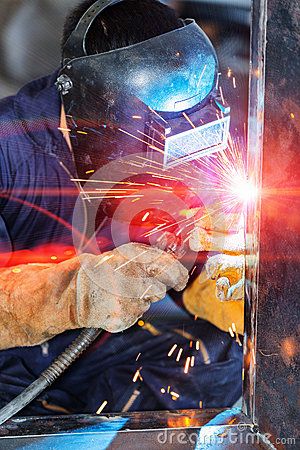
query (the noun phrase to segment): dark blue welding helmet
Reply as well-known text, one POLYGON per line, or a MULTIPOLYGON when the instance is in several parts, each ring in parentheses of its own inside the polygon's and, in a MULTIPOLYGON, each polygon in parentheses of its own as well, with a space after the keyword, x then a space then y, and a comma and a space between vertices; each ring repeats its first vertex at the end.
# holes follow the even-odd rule
POLYGON ((158 161, 165 167, 169 168, 184 162, 195 160, 226 148, 228 138, 230 118, 230 108, 217 96, 218 62, 214 48, 206 35, 193 19, 181 20, 182 27, 136 44, 99 54, 88 55, 86 51, 86 38, 93 21, 105 8, 121 2, 99 0, 84 15, 66 43, 63 54, 63 65, 57 81, 57 86, 61 93, 71 137, 72 144, 88 147, 94 156, 99 154, 99 165, 106 148, 111 148, 105 158, 112 159, 128 154, 145 152, 148 158, 158 161))

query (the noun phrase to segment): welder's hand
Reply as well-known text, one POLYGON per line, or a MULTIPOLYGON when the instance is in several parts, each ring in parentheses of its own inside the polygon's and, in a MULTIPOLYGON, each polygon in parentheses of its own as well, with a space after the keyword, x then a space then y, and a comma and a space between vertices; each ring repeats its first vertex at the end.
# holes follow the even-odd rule
POLYGON ((196 208, 189 212, 189 217, 194 220, 194 225, 189 238, 189 245, 191 250, 197 252, 205 251, 206 252, 212 251, 217 252, 228 252, 241 253, 245 247, 245 233, 242 224, 238 223, 242 220, 242 215, 226 214, 216 220, 216 223, 212 223, 211 218, 208 214, 203 214, 203 211, 196 208))
POLYGON ((81 256, 81 266, 77 279, 77 322, 82 327, 92 327, 101 328, 114 333, 122 331, 132 326, 149 308, 151 303, 165 298, 167 287, 173 288, 179 291, 185 288, 188 280, 188 271, 182 264, 171 255, 157 248, 135 243, 130 243, 99 256, 87 254, 81 256))
POLYGON ((216 281, 216 296, 220 301, 239 300, 243 300, 244 294, 244 275, 245 259, 244 255, 234 256, 222 254, 218 254, 209 258, 205 266, 205 268, 208 278, 216 281))
POLYGON ((238 233, 229 234, 224 232, 216 231, 207 231, 204 227, 196 226, 190 236, 189 245, 191 250, 196 252, 205 251, 231 252, 235 252, 239 253, 243 251, 245 247, 245 239, 243 230, 238 233))

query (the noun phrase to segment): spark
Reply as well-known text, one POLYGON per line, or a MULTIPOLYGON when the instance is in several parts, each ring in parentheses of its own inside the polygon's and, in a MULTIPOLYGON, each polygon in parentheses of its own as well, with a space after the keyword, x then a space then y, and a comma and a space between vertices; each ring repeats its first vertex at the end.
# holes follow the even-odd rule
POLYGON ((64 132, 71 132, 71 129, 66 128, 58 127, 58 130, 64 132))
POLYGON ((207 351, 206 347, 202 341, 200 340, 199 339, 196 343, 196 350, 201 351, 204 363, 205 364, 209 365, 211 363, 208 351, 207 351))
POLYGON ((139 357, 140 359, 141 353, 139 353, 136 358, 136 361, 138 361, 139 357))
POLYGON ((294 113, 290 113, 291 120, 292 119, 296 118, 295 117, 295 114, 294 113))
POLYGON ((236 337, 235 336, 233 331, 230 325, 229 327, 229 332, 232 338, 236 337))
MULTIPOLYGON (((98 180, 82 179, 78 178, 78 179, 71 178, 70 181, 77 182, 82 182, 97 183, 101 183, 110 185, 115 183, 115 181, 98 180)), ((130 182, 126 182, 118 181, 117 184, 120 185, 139 186, 145 186, 145 183, 130 182)))
POLYGON ((197 90, 201 89, 200 88, 200 86, 202 79, 207 67, 207 64, 205 64, 202 71, 198 81, 197 84, 197 90))
POLYGON ((173 391, 171 391, 170 394, 171 396, 176 398, 177 400, 179 398, 179 394, 173 391))
POLYGON ((87 175, 90 174, 94 173, 96 171, 94 170, 90 170, 85 172, 87 175))
POLYGON ((150 212, 146 212, 142 219, 142 222, 145 222, 150 215, 150 212))
POLYGON ((135 119, 142 119, 142 117, 138 115, 133 115, 132 118, 135 119))
POLYGON ((162 224, 150 231, 145 234, 144 237, 148 237, 158 232, 163 231, 164 231, 169 228, 174 226, 175 225, 179 225, 180 223, 190 221, 190 219, 181 219, 183 220, 173 223, 172 223, 168 225, 164 226, 166 224, 162 224), (162 227, 163 225, 163 229, 162 227))
POLYGON ((136 390, 135 389, 132 395, 129 399, 127 403, 125 405, 122 410, 122 412, 128 412, 129 410, 132 406, 135 401, 140 394, 140 391, 136 390))
POLYGON ((117 199, 134 198, 140 198, 140 195, 104 195, 100 196, 91 196, 83 198, 83 200, 88 200, 88 201, 92 200, 101 199, 117 199))
POLYGON ((160 390, 162 394, 165 394, 166 390, 164 388, 160 388, 162 389, 160 390))
POLYGON ((232 71, 229 67, 227 73, 228 78, 230 78, 232 74, 232 71))
POLYGON ((109 260, 114 256, 112 255, 106 255, 104 256, 100 259, 100 260, 95 266, 95 268, 98 267, 109 260))
POLYGON ((236 80, 234 76, 233 79, 233 87, 236 88, 236 80))
POLYGON ((236 344, 237 342, 239 346, 242 346, 241 342, 238 335, 235 323, 232 323, 232 330, 235 334, 236 340, 236 344))
POLYGON ((168 188, 169 190, 172 188, 165 187, 161 185, 156 183, 148 182, 147 185, 148 185, 161 188, 161 189, 168 188))
MULTIPOLYGON (((194 266, 192 270, 190 275, 192 276, 195 271, 197 267, 198 266, 194 266)), ((196 319, 195 318, 195 320, 196 320, 196 319)))
POLYGON ((151 112, 159 117, 159 119, 166 123, 168 126, 168 123, 162 116, 157 113, 157 111, 153 110, 149 105, 148 107, 151 112))
MULTIPOLYGON (((135 189, 126 188, 122 189, 117 189, 113 188, 109 190, 110 193, 123 194, 125 194, 129 192, 129 191, 136 192, 139 190, 135 189)), ((96 188, 95 191, 85 191, 85 193, 90 193, 90 194, 94 193, 98 193, 101 192, 106 193, 107 191, 106 189, 96 188)))
POLYGON ((132 200, 132 203, 134 203, 142 199, 141 198, 139 195, 139 197, 132 200))
POLYGON ((148 135, 139 130, 137 130, 137 134, 138 133, 144 136, 149 139, 151 139, 151 142, 155 142, 164 148, 164 144, 163 144, 159 141, 148 135))
POLYGON ((101 413, 104 409, 108 403, 107 401, 104 401, 99 408, 96 413, 97 415, 101 414, 101 413))
POLYGON ((141 256, 146 253, 148 253, 149 250, 145 250, 129 260, 122 264, 118 267, 115 269, 113 270, 116 271, 117 271, 124 267, 141 256))
MULTIPOLYGON (((153 167, 153 164, 157 165, 155 166, 160 166, 162 168, 163 168, 163 164, 158 161, 153 160, 148 158, 143 157, 139 155, 135 156, 139 159, 141 159, 143 161, 150 163, 150 164, 144 166, 149 167, 153 167)), ((154 167, 157 169, 159 167, 154 167)))
POLYGON ((189 347, 192 348, 193 344, 193 343, 192 339, 189 344, 189 347))
POLYGON ((176 360, 176 362, 179 362, 181 355, 183 351, 183 348, 180 348, 177 355, 176 360))
POLYGON ((190 363, 191 358, 189 357, 188 356, 185 363, 184 372, 186 374, 187 374, 189 369, 190 363))
POLYGON ((222 101, 223 105, 225 105, 225 101, 224 98, 222 88, 223 87, 219 86, 219 89, 222 101))
POLYGON ((21 273, 21 269, 16 267, 12 269, 12 273, 19 274, 17 273, 21 273))
POLYGON ((140 372, 142 368, 141 366, 136 372, 133 377, 133 380, 131 380, 135 383, 136 382, 139 377, 141 381, 143 380, 140 374, 140 372))
POLYGON ((191 120, 184 111, 182 114, 184 117, 192 127, 193 128, 195 129, 196 127, 191 120))
MULTIPOLYGON (((148 237, 155 233, 155 232, 160 231, 161 228, 165 226, 165 223, 163 223, 156 226, 156 227, 151 230, 151 231, 144 234, 143 237, 148 237)), ((163 229, 164 231, 164 228, 163 229)))
POLYGON ((55 261, 59 258, 58 257, 54 255, 50 257, 51 260, 55 261))
POLYGON ((144 297, 151 288, 153 286, 151 283, 151 285, 147 287, 147 288, 141 296, 140 299, 143 299, 144 297))
POLYGON ((77 131, 78 134, 86 135, 89 133, 82 131, 77 131))
MULTIPOLYGON (((134 135, 120 128, 118 128, 119 131, 139 141, 147 145, 149 145, 149 142, 146 141, 141 139, 134 135)), ((157 147, 153 145, 148 146, 158 151, 163 154, 164 154, 164 151, 157 147)))
POLYGON ((24 194, 27 195, 42 196, 44 195, 49 196, 57 196, 62 194, 65 196, 78 196, 78 190, 77 186, 76 188, 63 188, 65 189, 57 188, 49 188, 44 190, 39 188, 36 188, 30 189, 31 188, 21 189, 6 190, 5 194, 9 199, 12 194, 13 193, 17 195, 23 196, 24 194))
POLYGON ((168 386, 167 391, 167 393, 170 393, 170 386, 168 386))
POLYGON ((139 326, 142 327, 146 324, 145 323, 143 320, 139 320, 138 323, 139 326))
POLYGON ((203 401, 200 401, 199 404, 199 408, 202 409, 203 409, 203 401))
POLYGON ((191 367, 194 367, 195 363, 195 356, 192 356, 191 359, 191 367))
POLYGON ((234 142, 231 136, 229 136, 229 144, 227 149, 217 154, 213 161, 209 158, 199 160, 199 175, 207 173, 212 175, 210 180, 202 189, 222 195, 222 200, 220 203, 220 211, 231 212, 229 211, 243 213, 241 208, 245 208, 246 204, 255 200, 258 194, 258 190, 254 183, 248 179, 246 168, 246 164, 244 160, 244 153, 239 142, 234 142))
POLYGON ((173 353, 177 347, 177 343, 176 345, 175 343, 168 353, 168 357, 170 357, 173 353))
POLYGON ((221 72, 218 72, 217 82, 216 87, 216 89, 219 89, 219 86, 220 78, 222 74, 221 72))
POLYGON ((183 181, 183 178, 174 177, 166 175, 160 174, 153 172, 149 172, 149 171, 145 173, 151 175, 152 175, 153 178, 157 178, 162 179, 173 181, 183 181))
POLYGON ((236 333, 236 344, 237 342, 239 346, 242 347, 242 344, 239 338, 238 333, 236 333))

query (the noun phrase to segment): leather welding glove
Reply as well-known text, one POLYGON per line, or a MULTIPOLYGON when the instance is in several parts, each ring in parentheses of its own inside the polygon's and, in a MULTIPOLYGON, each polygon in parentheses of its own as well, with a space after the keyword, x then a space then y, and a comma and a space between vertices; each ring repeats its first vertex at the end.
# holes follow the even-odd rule
POLYGON ((245 258, 244 254, 245 246, 245 234, 241 215, 225 214, 218 221, 219 229, 210 224, 210 231, 207 230, 207 218, 202 220, 196 220, 195 225, 189 237, 189 245, 192 251, 221 252, 209 258, 205 267, 208 278, 212 280, 216 280, 216 296, 220 301, 237 300, 243 300, 244 296, 244 276, 245 258))
POLYGON ((237 300, 243 300, 244 294, 245 255, 244 254, 245 242, 243 230, 236 234, 216 233, 209 235, 204 231, 199 229, 191 236, 190 243, 191 249, 195 251, 213 251, 222 253, 209 257, 205 267, 208 278, 216 281, 216 296, 220 301, 237 300))
POLYGON ((205 266, 205 269, 208 277, 212 280, 216 280, 216 297, 221 301, 236 300, 243 300, 244 296, 244 284, 245 262, 245 255, 240 255, 236 256, 223 254, 218 254, 209 258, 205 266))
POLYGON ((85 327, 97 327, 113 332, 122 331, 134 324, 150 306, 151 302, 162 299, 165 295, 167 286, 180 290, 184 288, 188 279, 188 272, 174 257, 158 249, 138 244, 127 244, 111 252, 99 256, 85 254, 58 264, 30 264, 9 268, 0 269, 0 350, 13 347, 38 345, 67 330, 85 327))
POLYGON ((110 252, 105 253, 102 257, 91 255, 85 255, 77 279, 77 314, 78 322, 81 327, 100 327, 112 332, 119 332, 132 326, 149 308, 152 302, 165 298, 167 286, 179 291, 185 288, 188 280, 188 271, 174 256, 159 249, 142 244, 130 243, 122 246, 110 252))
POLYGON ((238 254, 243 253, 245 248, 245 234, 243 229, 242 229, 235 233, 230 233, 225 231, 219 230, 208 231, 200 226, 196 226, 190 236, 189 241, 189 245, 191 249, 196 252, 202 251, 223 252, 238 254))

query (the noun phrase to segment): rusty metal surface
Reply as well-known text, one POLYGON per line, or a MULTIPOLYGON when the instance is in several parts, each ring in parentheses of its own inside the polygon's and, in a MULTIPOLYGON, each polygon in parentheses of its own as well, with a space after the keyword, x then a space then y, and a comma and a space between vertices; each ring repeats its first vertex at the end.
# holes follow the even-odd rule
MULTIPOLYGON (((300 3, 293 0, 268 0, 268 6, 265 121, 261 234, 259 295, 257 341, 257 362, 255 406, 255 415, 261 431, 274 434, 274 442, 278 439, 296 438, 299 419, 297 400, 297 379, 299 379, 299 348, 297 342, 299 330, 298 326, 300 289, 299 262, 299 237, 300 233, 299 214, 299 188, 300 184, 299 173, 300 111, 299 107, 300 101, 299 81, 300 77, 299 47, 300 41, 300 3)), ((286 443, 285 448, 296 448, 298 445, 286 443)))

